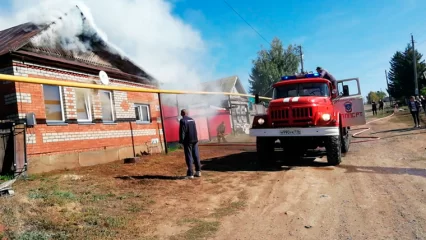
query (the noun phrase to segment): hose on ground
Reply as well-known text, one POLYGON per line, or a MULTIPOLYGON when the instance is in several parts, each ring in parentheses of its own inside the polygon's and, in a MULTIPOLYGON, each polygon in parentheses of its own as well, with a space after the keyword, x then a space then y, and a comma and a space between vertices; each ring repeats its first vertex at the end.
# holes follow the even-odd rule
MULTIPOLYGON (((355 131, 360 130, 362 130, 353 134, 352 135, 353 138, 358 138, 369 139, 371 140, 363 140, 352 142, 350 143, 358 143, 374 141, 380 140, 380 137, 370 136, 358 136, 358 135, 372 129, 370 127, 366 127, 364 128, 360 128, 354 129, 355 131)), ((391 117, 396 113, 392 113, 391 115, 373 120, 366 123, 367 124, 369 124, 378 121, 386 119, 391 117)))

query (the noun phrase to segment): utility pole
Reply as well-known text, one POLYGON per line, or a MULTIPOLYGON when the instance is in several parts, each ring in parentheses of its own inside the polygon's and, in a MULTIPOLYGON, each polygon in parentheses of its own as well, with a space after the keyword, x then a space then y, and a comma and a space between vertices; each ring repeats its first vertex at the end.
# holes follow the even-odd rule
POLYGON ((387 70, 385 70, 385 74, 387 86, 387 90, 389 97, 389 103, 391 106, 392 102, 392 99, 390 94, 389 87, 388 77, 387 70))
POLYGON ((416 58, 414 40, 412 33, 411 36, 412 43, 413 59, 414 74, 415 90, 415 96, 418 96, 419 94, 418 84, 417 73, 416 60, 417 60, 416 58))
POLYGON ((303 46, 299 45, 299 52, 301 64, 301 73, 304 73, 303 58, 303 54, 302 47, 303 46))

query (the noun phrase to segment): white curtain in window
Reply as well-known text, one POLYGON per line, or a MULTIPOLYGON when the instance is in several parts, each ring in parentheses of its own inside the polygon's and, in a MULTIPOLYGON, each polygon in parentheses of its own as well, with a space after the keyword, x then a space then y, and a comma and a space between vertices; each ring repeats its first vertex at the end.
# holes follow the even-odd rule
POLYGON ((75 89, 76 96, 77 114, 77 119, 80 120, 91 120, 91 116, 90 99, 89 95, 90 91, 91 90, 83 89, 75 89))
POLYGON ((105 121, 113 121, 113 114, 112 103, 111 92, 103 91, 101 92, 100 93, 100 97, 102 109, 102 120, 105 121))
POLYGON ((46 121, 63 121, 63 116, 62 101, 60 91, 60 86, 43 85, 43 90, 45 109, 46 117, 46 121))

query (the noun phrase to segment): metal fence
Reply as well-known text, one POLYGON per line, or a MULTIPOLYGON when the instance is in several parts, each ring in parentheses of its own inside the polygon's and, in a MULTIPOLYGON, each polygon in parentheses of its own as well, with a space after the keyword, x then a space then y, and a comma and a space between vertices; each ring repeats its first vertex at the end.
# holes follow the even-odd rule
POLYGON ((0 123, 0 174, 12 174, 17 175, 21 173, 26 171, 27 162, 26 153, 26 142, 25 125, 23 124, 16 125, 13 123, 0 123))

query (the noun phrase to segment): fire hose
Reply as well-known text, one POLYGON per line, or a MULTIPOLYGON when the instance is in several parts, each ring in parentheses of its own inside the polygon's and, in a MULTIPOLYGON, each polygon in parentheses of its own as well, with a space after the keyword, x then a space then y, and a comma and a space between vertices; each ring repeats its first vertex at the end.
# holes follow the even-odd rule
MULTIPOLYGON (((352 135, 353 138, 366 138, 371 140, 363 140, 352 142, 350 143, 358 143, 374 141, 380 140, 380 137, 370 136, 358 136, 358 135, 367 131, 371 130, 371 128, 370 127, 366 127, 364 128, 360 128, 354 129, 355 131, 360 130, 362 130, 353 134, 352 135)), ((370 124, 371 123, 389 118, 393 116, 394 116, 395 113, 392 113, 391 115, 373 120, 366 123, 366 124, 370 124)))

